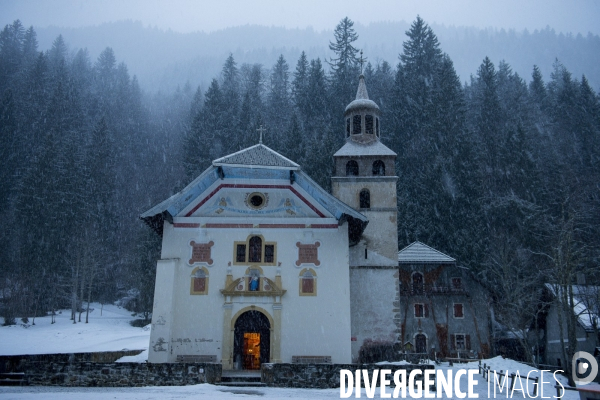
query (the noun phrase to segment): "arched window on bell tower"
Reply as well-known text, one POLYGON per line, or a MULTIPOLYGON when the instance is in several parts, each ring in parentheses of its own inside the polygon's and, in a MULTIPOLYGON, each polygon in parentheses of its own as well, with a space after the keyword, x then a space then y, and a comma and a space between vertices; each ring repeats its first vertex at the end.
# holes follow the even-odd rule
POLYGON ((362 189, 359 196, 360 204, 360 208, 364 208, 366 209, 370 208, 370 193, 368 189, 362 189))
POLYGON ((373 162, 372 171, 372 175, 377 176, 385 176, 385 166, 384 162, 380 160, 377 160, 373 162))
POLYGON ((353 126, 352 133, 353 135, 357 135, 361 134, 362 129, 361 120, 361 116, 360 114, 358 115, 354 115, 353 118, 353 126))
POLYGON ((365 133, 368 134, 373 134, 373 115, 369 114, 368 113, 365 117, 365 133))
POLYGON ((358 164, 355 160, 351 160, 347 162, 346 167, 346 176, 358 176, 359 174, 359 168, 358 164))

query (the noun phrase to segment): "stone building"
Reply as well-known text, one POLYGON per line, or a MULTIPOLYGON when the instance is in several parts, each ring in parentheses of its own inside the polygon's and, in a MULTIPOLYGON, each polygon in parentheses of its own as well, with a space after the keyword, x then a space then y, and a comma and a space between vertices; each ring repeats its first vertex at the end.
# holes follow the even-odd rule
POLYGON ((485 289, 472 279, 466 268, 458 266, 455 259, 424 244, 417 241, 398 252, 399 276, 397 303, 398 310, 396 320, 399 327, 404 349, 410 352, 425 354, 438 358, 454 357, 467 358, 490 356, 489 319, 489 303, 485 289))
MULTIPOLYGON (((320 187, 295 163, 260 143, 251 147, 218 159, 184 189, 141 215, 142 219, 162 236, 162 254, 158 261, 149 358, 149 362, 213 361, 222 363, 224 369, 255 369, 265 362, 321 362, 348 363, 357 360, 361 345, 370 342, 403 343, 405 337, 428 348, 436 343, 436 327, 443 323, 457 346, 482 346, 485 340, 462 326, 472 319, 469 301, 464 300, 464 320, 450 323, 436 307, 430 306, 437 318, 417 320, 401 312, 423 297, 406 296, 403 291, 406 267, 427 276, 429 270, 443 266, 445 274, 434 273, 437 279, 451 279, 463 276, 449 271, 455 269, 454 260, 437 265, 418 263, 398 265, 395 153, 381 143, 380 107, 368 97, 365 81, 361 75, 356 98, 345 109, 345 144, 334 156, 335 167, 331 195, 320 187), (424 343, 418 334, 426 331, 424 343)), ((446 297, 437 294, 429 300, 449 300, 466 294, 454 292, 446 297)), ((424 285, 438 282, 423 278, 424 285)))

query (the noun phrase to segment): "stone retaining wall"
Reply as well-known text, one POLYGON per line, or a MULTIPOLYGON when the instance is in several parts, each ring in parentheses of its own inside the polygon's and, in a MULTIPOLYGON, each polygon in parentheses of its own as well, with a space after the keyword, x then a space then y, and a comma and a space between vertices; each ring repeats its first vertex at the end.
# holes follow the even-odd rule
POLYGON ((17 372, 24 372, 24 366, 30 362, 59 363, 93 362, 100 363, 110 363, 114 362, 120 358, 126 356, 132 356, 140 354, 143 350, 122 350, 120 351, 90 352, 82 353, 66 353, 44 354, 22 355, 16 355, 0 356, 0 373, 17 372))
MULTIPOLYGON (((51 386, 98 387, 176 386, 191 385, 204 383, 217 384, 221 382, 222 365, 218 363, 166 363, 162 364, 142 363, 122 363, 74 362, 51 362, 41 360, 37 361, 23 361, 20 365, 20 370, 25 373, 25 379, 29 385, 51 386)), ((393 373, 398 370, 406 370, 407 376, 414 370, 435 369, 433 365, 423 365, 407 364, 403 365, 387 364, 303 364, 278 363, 274 364, 262 364, 261 379, 267 386, 298 388, 340 388, 340 370, 345 369, 352 371, 359 369, 368 371, 371 377, 374 369, 388 369, 393 371, 388 378, 393 386, 393 373)))
MULTIPOLYGON (((393 386, 393 374, 396 370, 406 370, 407 376, 414 370, 436 369, 433 365, 426 365, 406 364, 402 365, 388 364, 300 364, 279 363, 275 364, 262 364, 261 373, 261 379, 267 386, 278 387, 309 388, 340 388, 340 371, 344 368, 353 372, 358 369, 364 370, 368 370, 371 377, 374 369, 388 369, 393 372, 388 378, 393 386)), ((423 379, 415 379, 419 382, 423 379)))
POLYGON ((171 363, 161 364, 139 363, 99 363, 87 362, 65 363, 28 362, 24 367, 25 378, 29 385, 56 386, 72 386, 127 387, 150 386, 176 386, 191 385, 203 383, 219 383, 221 379, 222 365, 209 363, 203 364, 171 363))

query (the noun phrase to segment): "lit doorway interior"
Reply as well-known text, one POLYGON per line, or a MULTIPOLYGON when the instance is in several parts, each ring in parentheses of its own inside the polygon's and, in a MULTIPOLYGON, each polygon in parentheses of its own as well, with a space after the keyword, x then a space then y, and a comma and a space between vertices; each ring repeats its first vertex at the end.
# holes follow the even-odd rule
POLYGON ((268 318, 261 312, 253 310, 242 313, 235 322, 234 335, 234 369, 259 370, 262 363, 268 363, 270 360, 270 324, 268 318))
POLYGON ((252 370, 260 368, 260 333, 244 333, 244 340, 242 353, 243 357, 243 369, 247 369, 252 370))

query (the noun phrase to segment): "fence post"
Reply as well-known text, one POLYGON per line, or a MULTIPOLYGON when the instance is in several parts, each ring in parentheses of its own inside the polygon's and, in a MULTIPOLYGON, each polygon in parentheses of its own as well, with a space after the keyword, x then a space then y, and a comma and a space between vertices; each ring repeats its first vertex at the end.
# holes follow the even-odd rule
POLYGON ((516 376, 514 373, 509 376, 511 377, 510 390, 512 391, 513 387, 514 389, 514 384, 516 376))
POLYGON ((539 377, 535 377, 537 378, 534 378, 534 388, 532 397, 537 397, 537 392, 539 377))
POLYGON ((482 369, 481 360, 479 360, 478 365, 479 374, 482 375, 482 369))

